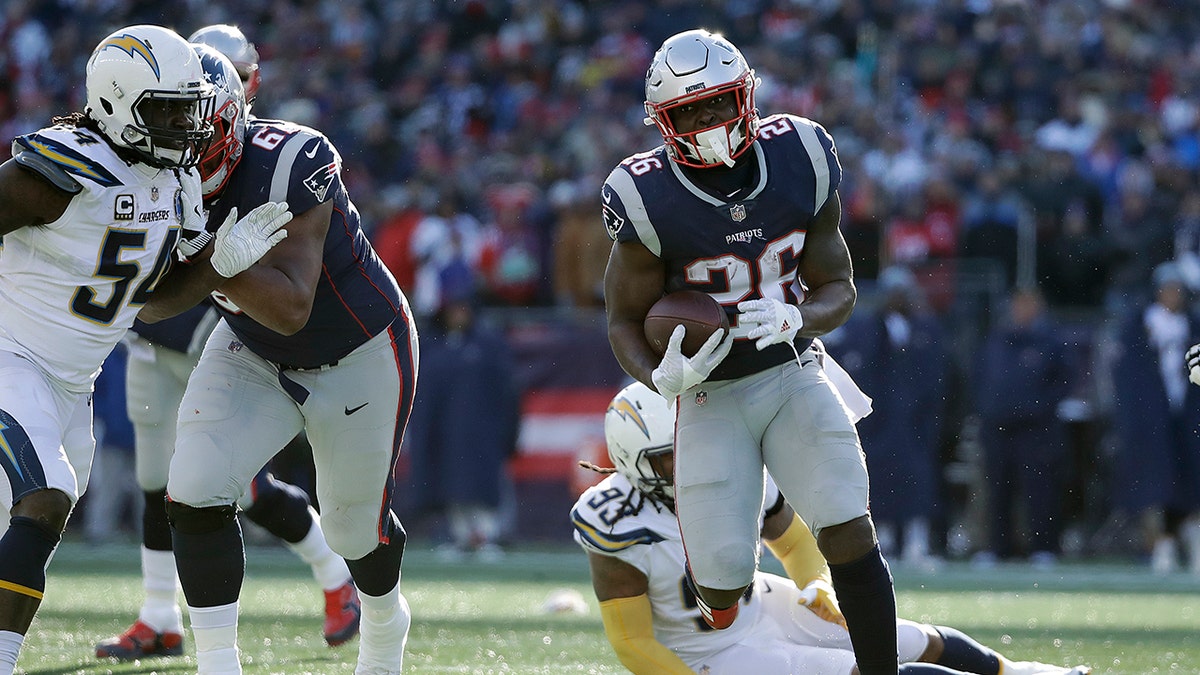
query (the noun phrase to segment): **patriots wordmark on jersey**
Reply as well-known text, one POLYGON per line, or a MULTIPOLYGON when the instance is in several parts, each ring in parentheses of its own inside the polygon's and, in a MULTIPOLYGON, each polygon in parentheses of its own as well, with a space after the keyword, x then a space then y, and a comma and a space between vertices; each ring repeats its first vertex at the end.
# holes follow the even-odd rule
MULTIPOLYGON (((798 305, 805 293, 797 272, 809 223, 841 183, 841 169, 832 137, 817 123, 799 116, 780 114, 762 119, 759 136, 747 153, 758 178, 749 191, 734 198, 721 198, 699 186, 668 156, 665 147, 629 156, 610 173, 601 190, 603 219, 610 237, 621 242, 637 241, 662 260, 667 269, 666 292, 690 288, 707 293, 728 309, 733 337, 744 338, 749 330, 737 324, 737 302, 766 297, 798 305)), ((737 340, 729 356, 712 372, 711 380, 733 379, 794 358, 791 348, 780 343, 759 352, 750 340, 737 340)), ((808 345, 798 340, 796 347, 801 351, 808 345)))

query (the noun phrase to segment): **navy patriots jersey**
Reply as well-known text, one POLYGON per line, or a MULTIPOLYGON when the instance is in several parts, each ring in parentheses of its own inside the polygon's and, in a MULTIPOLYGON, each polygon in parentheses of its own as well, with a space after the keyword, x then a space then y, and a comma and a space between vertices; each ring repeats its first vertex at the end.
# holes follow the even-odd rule
MULTIPOLYGON (((715 196, 693 183, 662 147, 626 158, 610 173, 602 189, 603 215, 609 237, 621 242, 640 242, 664 262, 667 272, 665 293, 689 288, 707 293, 726 308, 735 342, 730 354, 712 374, 710 380, 735 379, 796 358, 788 344, 772 345, 760 353, 737 324, 737 302, 767 297, 798 305, 805 293, 797 271, 809 223, 839 185, 842 173, 832 138, 821 125, 799 116, 781 114, 762 119, 759 137, 744 157, 757 164, 757 182, 746 196, 730 201, 715 196)), ((798 338, 796 350, 804 350, 812 340, 798 338)))
POLYGON ((328 200, 333 200, 333 210, 324 248, 322 269, 309 322, 295 335, 284 336, 264 326, 238 310, 227 298, 213 293, 219 310, 244 344, 266 360, 302 368, 316 367, 336 361, 391 325, 401 311, 401 291, 391 273, 379 259, 362 230, 359 215, 341 179, 341 158, 329 140, 317 130, 283 121, 251 118, 247 129, 243 155, 218 199, 209 205, 209 227, 215 230, 234 206, 242 216, 267 201, 287 201, 291 213, 301 214, 328 200))

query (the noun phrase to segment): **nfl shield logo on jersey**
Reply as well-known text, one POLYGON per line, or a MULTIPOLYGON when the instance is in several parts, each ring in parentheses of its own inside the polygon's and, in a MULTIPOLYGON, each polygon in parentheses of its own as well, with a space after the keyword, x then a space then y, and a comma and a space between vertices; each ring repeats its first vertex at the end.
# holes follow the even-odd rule
POLYGON ((708 396, 706 391, 700 390, 695 395, 695 404, 698 406, 704 406, 707 402, 707 396, 708 396))
POLYGON ((730 216, 734 222, 741 222, 746 218, 747 212, 744 204, 735 204, 730 209, 730 216))

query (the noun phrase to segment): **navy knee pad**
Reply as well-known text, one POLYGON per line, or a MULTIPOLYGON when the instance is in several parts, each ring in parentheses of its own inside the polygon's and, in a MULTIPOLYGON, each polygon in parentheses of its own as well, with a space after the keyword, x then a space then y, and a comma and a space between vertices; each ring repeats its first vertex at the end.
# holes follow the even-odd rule
POLYGON ((60 539, 60 534, 36 520, 25 516, 12 516, 8 529, 0 539, 0 578, 11 591, 41 600, 45 589, 45 567, 60 539))
POLYGON ((253 522, 263 527, 276 536, 290 543, 297 543, 303 540, 310 530, 313 522, 308 509, 310 504, 307 494, 298 487, 279 481, 268 474, 264 480, 255 480, 256 490, 253 503, 245 511, 245 515, 253 522))
POLYGON ((196 508, 168 499, 166 506, 166 515, 171 526, 180 533, 189 534, 205 534, 220 530, 236 518, 237 506, 232 504, 212 507, 196 508))

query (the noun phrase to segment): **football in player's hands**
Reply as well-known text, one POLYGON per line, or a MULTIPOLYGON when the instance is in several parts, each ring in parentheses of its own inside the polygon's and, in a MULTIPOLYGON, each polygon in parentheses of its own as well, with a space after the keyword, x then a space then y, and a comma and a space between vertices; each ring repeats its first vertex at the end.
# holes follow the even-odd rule
POLYGON ((682 355, 692 357, 712 334, 719 330, 728 332, 729 326, 728 317, 723 307, 710 296, 700 291, 683 290, 666 294, 649 309, 644 321, 644 333, 649 344, 660 357, 665 352, 672 333, 679 324, 687 329, 681 348, 682 355))

